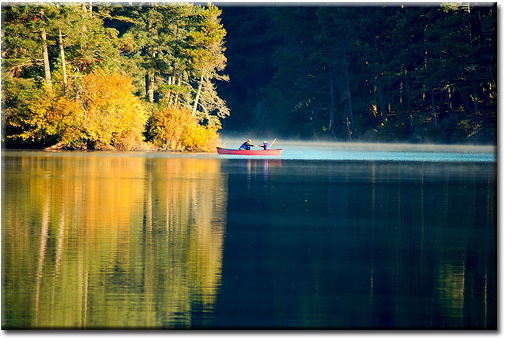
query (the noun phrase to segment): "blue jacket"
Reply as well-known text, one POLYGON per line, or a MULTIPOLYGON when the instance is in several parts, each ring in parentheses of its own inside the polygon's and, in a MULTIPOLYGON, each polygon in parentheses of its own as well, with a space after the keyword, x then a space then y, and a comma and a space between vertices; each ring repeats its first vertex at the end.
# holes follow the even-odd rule
POLYGON ((248 144, 248 142, 244 142, 240 147, 239 149, 241 149, 250 150, 252 146, 253 145, 248 144))

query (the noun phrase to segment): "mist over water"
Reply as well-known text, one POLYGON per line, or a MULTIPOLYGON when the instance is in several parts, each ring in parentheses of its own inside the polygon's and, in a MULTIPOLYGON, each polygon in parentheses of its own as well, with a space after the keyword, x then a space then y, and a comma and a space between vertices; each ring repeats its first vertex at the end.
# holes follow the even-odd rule
MULTIPOLYGON (((384 143, 357 143, 326 141, 306 141, 277 139, 272 146, 273 149, 283 149, 281 159, 288 160, 331 160, 374 161, 418 161, 441 162, 497 162, 496 145, 455 145, 384 143)), ((222 147, 238 149, 246 139, 251 139, 255 145, 261 145, 263 140, 250 137, 241 137, 240 139, 232 137, 222 137, 222 147)), ((271 145, 275 139, 270 140, 266 139, 271 145)), ((260 150, 259 147, 253 150, 260 150)))
MULTIPOLYGON (((435 144, 419 144, 397 143, 348 142, 307 140, 292 140, 277 138, 273 146, 277 149, 281 146, 302 146, 317 147, 340 148, 353 150, 392 151, 412 151, 435 152, 479 153, 495 153, 496 149, 496 145, 467 145, 459 144, 455 145, 435 144)), ((260 139, 252 136, 248 137, 244 136, 238 137, 234 137, 222 136, 221 138, 223 145, 225 142, 225 147, 230 147, 239 146, 248 139, 254 140, 254 144, 260 144, 264 141, 272 143, 275 139, 260 139)))

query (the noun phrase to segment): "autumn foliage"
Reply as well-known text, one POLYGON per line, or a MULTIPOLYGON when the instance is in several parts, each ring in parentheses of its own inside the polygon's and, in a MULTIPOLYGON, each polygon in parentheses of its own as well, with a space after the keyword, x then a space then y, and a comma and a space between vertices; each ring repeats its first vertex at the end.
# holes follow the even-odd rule
MULTIPOLYGON (((144 133, 149 116, 140 99, 132 93, 132 85, 129 77, 99 70, 84 76, 72 97, 43 89, 36 93, 32 102, 26 107, 23 117, 10 116, 8 125, 20 129, 17 134, 12 134, 10 138, 18 138, 25 141, 42 142, 54 144, 53 148, 84 149, 88 148, 119 150, 132 150, 141 146, 144 140, 144 133)), ((170 108, 164 107, 149 118, 147 139, 159 148, 164 150, 185 151, 214 151, 219 139, 217 125, 200 125, 188 109, 174 107, 170 108)))
POLYGON ((132 87, 130 78, 117 74, 112 74, 101 72, 95 72, 83 77, 83 94, 79 101, 84 112, 84 118, 81 133, 89 140, 101 146, 113 145, 116 149, 131 150, 134 144, 143 140, 142 135, 148 116, 143 106, 138 98, 132 94, 132 87))
POLYGON ((60 147, 77 148, 93 147, 99 149, 113 148, 120 150, 131 150, 135 144, 143 140, 143 132, 148 116, 141 102, 132 92, 132 86, 129 78, 118 74, 113 74, 99 70, 84 76, 73 97, 67 96, 43 89, 37 94, 25 111, 23 117, 11 117, 8 125, 21 128, 20 132, 10 137, 31 141, 43 141, 47 143, 57 142, 60 147))
POLYGON ((200 125, 195 118, 191 116, 191 112, 183 108, 171 107, 173 108, 163 108, 151 117, 149 121, 149 135, 155 145, 163 149, 168 150, 181 151, 185 150, 192 151, 214 151, 219 141, 218 131, 219 127, 212 125, 200 125))

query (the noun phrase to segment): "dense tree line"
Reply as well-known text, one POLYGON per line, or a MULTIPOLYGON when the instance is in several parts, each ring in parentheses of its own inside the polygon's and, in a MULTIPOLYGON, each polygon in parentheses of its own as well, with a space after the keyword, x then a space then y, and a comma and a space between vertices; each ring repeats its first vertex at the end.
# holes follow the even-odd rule
POLYGON ((309 138, 338 138, 348 140, 393 140, 453 142, 465 141, 492 142, 496 140, 497 70, 497 38, 496 5, 459 3, 425 6, 307 6, 303 7, 277 6, 218 7, 211 5, 144 3, 130 5, 85 3, 43 4, 7 4, 2 7, 2 137, 4 145, 19 146, 28 144, 41 146, 133 148, 144 141, 172 150, 202 150, 212 146, 223 121, 224 131, 251 131, 309 138))
POLYGON ((132 150, 146 141, 171 150, 208 150, 218 138, 220 119, 230 114, 226 102, 218 96, 215 85, 217 80, 228 80, 227 76, 221 74, 226 64, 224 41, 226 33, 220 21, 221 10, 213 5, 146 3, 127 5, 100 3, 42 3, 36 4, 7 4, 2 6, 2 140, 7 147, 28 145, 79 148, 93 147, 132 150))
POLYGON ((232 111, 232 116, 223 122, 225 131, 269 131, 283 136, 322 137, 339 138, 349 140, 379 140, 453 142, 465 141, 494 142, 496 138, 497 70, 497 21, 495 4, 442 3, 428 6, 402 5, 392 6, 366 5, 347 7, 343 6, 267 7, 223 7, 222 21, 228 32, 227 41, 228 72, 232 82, 220 86, 219 93, 228 103, 232 111))

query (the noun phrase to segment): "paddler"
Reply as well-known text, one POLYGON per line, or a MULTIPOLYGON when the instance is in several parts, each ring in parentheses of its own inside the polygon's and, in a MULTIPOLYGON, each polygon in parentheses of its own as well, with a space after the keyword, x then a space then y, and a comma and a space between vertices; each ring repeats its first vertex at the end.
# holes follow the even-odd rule
POLYGON ((269 150, 269 145, 267 141, 265 141, 264 140, 263 145, 259 146, 264 148, 264 150, 269 150))
POLYGON ((250 150, 251 148, 252 147, 256 147, 256 145, 253 145, 250 139, 249 139, 241 145, 239 149, 242 150, 250 150))

